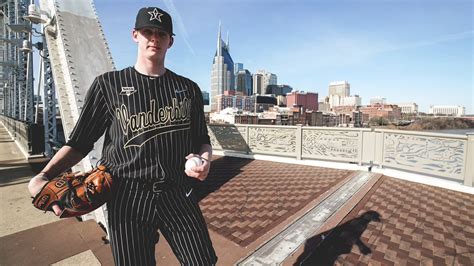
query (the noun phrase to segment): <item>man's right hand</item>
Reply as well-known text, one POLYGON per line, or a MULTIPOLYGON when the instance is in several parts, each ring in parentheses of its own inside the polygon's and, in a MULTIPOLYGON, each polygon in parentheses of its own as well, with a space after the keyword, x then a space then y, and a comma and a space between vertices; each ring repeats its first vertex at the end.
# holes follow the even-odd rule
MULTIPOLYGON (((28 186, 29 193, 30 193, 32 197, 34 197, 39 193, 46 183, 50 182, 49 181, 44 174, 40 173, 32 178, 29 183, 28 186)), ((53 211, 57 217, 60 215, 62 211, 60 207, 56 204, 55 203, 52 207, 53 211)))

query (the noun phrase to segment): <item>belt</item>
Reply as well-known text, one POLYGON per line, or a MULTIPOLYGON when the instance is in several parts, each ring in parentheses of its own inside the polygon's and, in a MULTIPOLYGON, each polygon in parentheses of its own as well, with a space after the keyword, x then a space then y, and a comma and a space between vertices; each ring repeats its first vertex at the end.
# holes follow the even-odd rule
POLYGON ((174 186, 169 182, 167 182, 163 180, 160 181, 150 182, 152 186, 152 191, 155 193, 160 193, 164 191, 166 191, 172 188, 174 186))
POLYGON ((170 190, 177 187, 176 181, 172 180, 149 180, 131 179, 127 181, 130 181, 136 184, 137 184, 144 189, 149 190, 150 190, 154 193, 162 193, 162 192, 170 190))

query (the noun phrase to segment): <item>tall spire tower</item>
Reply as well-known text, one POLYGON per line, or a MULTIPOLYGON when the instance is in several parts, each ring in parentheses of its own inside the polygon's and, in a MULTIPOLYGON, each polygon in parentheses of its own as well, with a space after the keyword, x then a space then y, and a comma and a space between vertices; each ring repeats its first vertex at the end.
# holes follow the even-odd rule
POLYGON ((221 29, 221 24, 219 21, 219 26, 217 42, 217 49, 213 61, 211 76, 211 93, 210 97, 211 107, 211 111, 217 111, 217 96, 225 93, 223 92, 229 90, 234 90, 234 84, 235 80, 234 75, 234 63, 230 55, 229 50, 229 40, 227 37, 227 44, 222 40, 221 29))
POLYGON ((217 40, 217 52, 216 56, 220 56, 222 55, 221 53, 222 47, 221 30, 221 21, 219 21, 218 37, 217 40))

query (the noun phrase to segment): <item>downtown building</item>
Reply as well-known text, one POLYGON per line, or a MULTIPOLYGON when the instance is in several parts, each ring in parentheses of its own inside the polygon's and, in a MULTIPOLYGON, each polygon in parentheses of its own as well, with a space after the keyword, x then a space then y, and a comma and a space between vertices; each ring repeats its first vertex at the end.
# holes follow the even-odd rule
POLYGON ((401 103, 396 105, 401 108, 401 113, 404 114, 417 114, 418 112, 418 105, 415 103, 401 103))
POLYGON ((225 90, 223 94, 218 95, 215 97, 216 103, 215 107, 216 109, 212 112, 220 112, 226 109, 231 108, 236 110, 243 111, 253 112, 255 109, 255 104, 256 98, 255 96, 237 95, 234 90, 229 91, 225 90))
POLYGON ((328 97, 329 108, 334 110, 335 107, 342 106, 351 106, 355 108, 362 105, 361 102, 363 101, 359 95, 350 96, 350 84, 346 81, 337 81, 335 82, 330 82, 329 86, 328 97))
POLYGON ((235 87, 236 95, 244 95, 251 96, 253 93, 252 74, 246 69, 241 69, 236 72, 235 77, 236 81, 235 82, 235 87))
POLYGON ((350 84, 346 81, 336 81, 334 82, 330 82, 329 87, 328 94, 330 107, 333 108, 333 107, 342 105, 343 98, 351 96, 350 95, 350 84))
POLYGON ((264 70, 257 70, 257 71, 253 76, 253 93, 256 94, 262 95, 266 94, 266 92, 267 86, 272 85, 277 85, 277 75, 266 71, 264 70))
POLYGON ((221 37, 221 30, 219 25, 219 29, 217 41, 217 49, 213 61, 211 76, 211 93, 210 98, 211 108, 211 112, 217 111, 217 96, 224 94, 224 91, 233 91, 235 88, 235 80, 234 63, 230 54, 229 49, 229 40, 225 43, 221 37))
POLYGON ((461 116, 465 115, 465 107, 457 105, 431 105, 429 108, 429 114, 437 115, 444 116, 442 115, 449 116, 461 116))
POLYGON ((390 104, 373 104, 375 105, 370 105, 364 106, 359 109, 364 115, 368 115, 369 120, 373 118, 379 117, 387 119, 389 121, 395 121, 401 119, 401 108, 396 105, 390 104))
POLYGON ((296 91, 292 91, 286 95, 287 104, 288 105, 286 106, 291 108, 296 107, 303 111, 307 111, 308 110, 313 111, 317 111, 318 109, 318 93, 304 92, 296 91))
POLYGON ((234 109, 238 111, 249 112, 257 113, 266 111, 278 104, 277 98, 267 95, 253 95, 249 96, 243 95, 237 95, 235 91, 224 91, 224 94, 218 95, 216 98, 216 110, 213 112, 221 112, 227 109, 234 109))

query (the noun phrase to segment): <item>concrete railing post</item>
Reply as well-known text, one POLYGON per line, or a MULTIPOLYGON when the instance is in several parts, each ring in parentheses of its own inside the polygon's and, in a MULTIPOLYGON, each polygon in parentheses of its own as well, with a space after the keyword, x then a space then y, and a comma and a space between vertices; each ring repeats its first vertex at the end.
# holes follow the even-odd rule
POLYGON ((302 144, 303 146, 302 139, 302 127, 301 125, 297 125, 296 130, 296 148, 295 146, 296 158, 297 160, 301 160, 302 158, 302 144))
POLYGON ((248 125, 244 126, 246 127, 245 133, 246 132, 245 138, 246 148, 246 154, 250 154, 251 153, 249 140, 250 134, 249 135, 250 126, 248 125))
POLYGON ((466 153, 464 165, 465 169, 464 170, 464 185, 472 187, 474 186, 474 133, 467 133, 467 138, 466 153))

